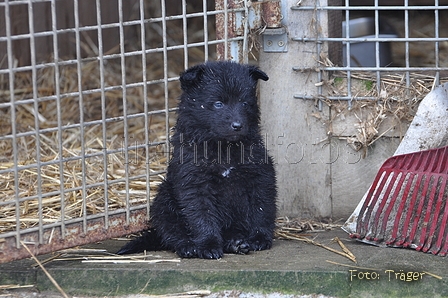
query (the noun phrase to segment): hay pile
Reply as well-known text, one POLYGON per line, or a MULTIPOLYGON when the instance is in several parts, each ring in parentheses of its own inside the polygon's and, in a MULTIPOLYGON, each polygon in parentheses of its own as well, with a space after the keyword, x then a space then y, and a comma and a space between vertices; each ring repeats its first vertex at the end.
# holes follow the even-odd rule
POLYGON ((276 233, 287 233, 300 234, 306 232, 319 232, 332 230, 340 228, 343 225, 336 223, 319 221, 306 219, 283 217, 279 217, 276 221, 276 233))
MULTIPOLYGON (((20 215, 21 229, 35 226, 39 220, 39 209, 42 209, 43 223, 55 222, 61 220, 61 181, 65 190, 72 189, 64 194, 64 215, 66 220, 89 214, 104 212, 106 206, 103 181, 107 178, 107 209, 112 210, 125 207, 127 192, 131 206, 145 204, 148 197, 152 198, 159 182, 167 162, 167 146, 162 144, 167 140, 164 112, 148 116, 149 127, 145 127, 143 112, 146 103, 149 111, 162 109, 164 105, 163 86, 153 86, 149 88, 147 101, 143 97, 143 87, 127 88, 127 115, 140 115, 128 120, 127 132, 129 165, 128 170, 129 181, 128 190, 124 181, 126 177, 125 169, 124 142, 125 136, 124 121, 118 117, 123 116, 123 94, 120 88, 105 92, 107 119, 114 120, 105 124, 106 144, 103 138, 103 124, 94 121, 101 120, 101 92, 94 92, 83 96, 83 106, 79 107, 79 98, 75 96, 65 96, 61 101, 61 124, 68 127, 62 129, 62 153, 64 160, 61 169, 57 130, 39 134, 39 158, 42 163, 49 163, 38 169, 35 165, 18 172, 18 187, 20 201, 20 215), (83 182, 81 152, 81 128, 84 134, 85 171, 86 201, 84 206, 82 186, 83 182), (160 144, 149 148, 149 165, 146 167, 145 132, 149 128, 149 142, 160 144), (112 152, 107 154, 107 177, 104 177, 104 148, 112 152), (79 123, 80 108, 84 116, 84 128, 73 124, 79 123), (151 175, 149 188, 146 182, 146 171, 147 167, 151 175), (43 193, 42 206, 39 206, 38 197, 39 193, 43 193), (37 184, 38 170, 41 178, 41 187, 37 184)), ((12 140, 1 137, 11 134, 10 108, 1 108, 0 112, 1 126, 0 145, 0 170, 10 170, 0 175, 0 233, 13 230, 16 222, 16 217, 13 153, 12 140)), ((37 112, 33 103, 18 105, 16 111, 17 133, 35 132, 35 117, 39 120, 39 129, 57 128, 57 109, 56 100, 40 101, 37 112)), ((17 138, 18 165, 34 165, 37 161, 37 146, 35 134, 17 138)), ((38 98, 56 94, 54 83, 54 69, 49 67, 38 70, 38 98)), ((19 104, 22 99, 33 98, 30 72, 16 74, 15 80, 15 96, 19 104)), ((60 91, 63 95, 78 91, 77 74, 75 67, 61 67, 60 91)), ((82 66, 82 85, 85 90, 99 88, 99 75, 97 62, 89 62, 82 66)), ((121 85, 120 64, 108 62, 105 66, 105 75, 108 87, 121 85)), ((128 80, 141 80, 141 69, 136 61, 129 60, 128 69, 132 70, 128 80)), ((3 78, 3 83, 0 87, 0 102, 9 102, 8 82, 3 78)), ((152 63, 148 72, 152 74, 164 68, 159 68, 156 63, 152 63)), ((174 123, 175 114, 171 114, 169 123, 171 127, 174 123)), ((173 88, 173 93, 178 92, 173 88)))
MULTIPOLYGON (((67 220, 85 215, 124 208, 128 197, 131 206, 147 205, 147 200, 153 198, 165 170, 169 156, 168 136, 175 123, 175 109, 180 92, 178 81, 170 81, 166 87, 163 82, 165 65, 162 52, 148 54, 146 67, 147 99, 141 85, 143 72, 141 56, 127 56, 125 60, 126 83, 138 85, 126 88, 127 129, 125 130, 121 63, 120 58, 106 59, 104 65, 104 86, 112 88, 104 93, 106 124, 102 124, 101 83, 97 49, 94 44, 81 44, 85 59, 81 67, 81 87, 84 92, 82 106, 80 106, 77 65, 63 62, 59 64, 60 119, 58 119, 54 69, 51 65, 38 69, 35 96, 40 99, 36 110, 33 99, 33 79, 31 71, 15 72, 14 77, 14 93, 16 104, 16 128, 18 134, 26 134, 16 138, 18 166, 31 166, 18 172, 18 186, 14 183, 13 143, 9 137, 12 133, 10 108, 1 104, 10 102, 9 75, 0 75, 0 172, 0 218, 0 233, 15 230, 16 218, 16 187, 18 191, 21 230, 38 225, 40 215, 44 224, 61 221, 61 183, 64 191, 64 205, 63 216, 67 220), (62 145, 58 142, 58 120, 63 128, 61 133, 62 145), (37 146, 35 120, 38 124, 40 146, 37 146), (125 151, 128 155, 128 173, 125 172, 125 151), (37 155, 43 165, 40 169, 36 167, 37 155), (145 105, 150 114, 145 125, 145 105), (167 97, 169 112, 165 113, 165 97, 167 97), (84 132, 84 153, 82 149, 81 136, 84 132), (105 199, 105 180, 107 184, 107 203, 105 199), (145 131, 149 131, 149 140, 145 140, 145 131), (148 187, 146 171, 149 171, 150 179, 148 187), (83 124, 79 125, 81 113, 84 117, 83 124), (61 151, 64 162, 59 163, 61 151), (146 150, 146 142, 153 145, 146 150), (38 198, 41 193, 43 198, 40 204, 38 198), (106 163, 108 177, 104 176, 106 163), (85 194, 81 186, 86 185, 85 194), (82 152, 86 157, 83 164, 82 152), (40 173, 41 184, 37 182, 40 173), (125 138, 129 144, 125 148, 125 138), (102 155, 107 148, 107 156, 102 155)), ((146 24, 146 49, 153 49, 162 47, 162 22, 155 21, 146 24)), ((174 78, 184 69, 184 53, 182 49, 168 51, 167 77, 174 78)), ((173 20, 167 24, 167 38, 168 46, 183 44, 182 20, 173 20)), ((203 40, 203 18, 194 18, 188 21, 188 43, 203 40)), ((204 60, 204 48, 199 46, 189 48, 188 58, 190 65, 204 60)), ((161 16, 159 4, 151 2, 146 8, 148 17, 161 16)), ((138 43, 128 42, 125 49, 129 53, 142 49, 138 43)), ((188 10, 203 11, 202 3, 188 6, 188 10)), ((214 40, 213 19, 209 23, 209 39, 214 40)), ((118 45, 105 54, 118 54, 120 49, 118 45)), ((181 14, 177 7, 170 14, 181 14)), ((132 32, 127 31, 132 41, 132 32)), ((214 55, 212 46, 209 55, 214 55)), ((141 33, 136 29, 135 37, 141 33)))
MULTIPOLYGON (((326 104, 331 107, 331 118, 327 124, 330 135, 343 139, 356 151, 362 151, 365 156, 367 150, 372 144, 383 136, 388 135, 391 131, 395 131, 394 136, 403 136, 406 131, 408 124, 412 121, 420 102, 434 87, 436 80, 434 76, 417 73, 410 73, 409 78, 410 85, 406 87, 406 73, 382 73, 379 87, 376 74, 367 72, 351 72, 351 93, 354 99, 358 97, 371 97, 379 100, 355 100, 348 102, 325 100, 326 104), (352 117, 350 125, 353 125, 354 134, 334 130, 333 123, 346 121, 352 117)), ((327 85, 331 96, 347 96, 347 74, 344 72, 334 73, 327 85)), ((448 77, 441 77, 440 84, 448 82, 448 77)))

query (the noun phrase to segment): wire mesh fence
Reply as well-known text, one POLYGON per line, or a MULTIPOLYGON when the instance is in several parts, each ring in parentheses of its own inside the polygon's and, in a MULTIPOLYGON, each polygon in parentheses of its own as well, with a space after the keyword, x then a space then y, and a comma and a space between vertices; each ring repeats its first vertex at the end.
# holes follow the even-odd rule
MULTIPOLYGON (((318 79, 315 94, 298 89, 293 98, 317 101, 321 111, 324 104, 331 108, 328 134, 341 140, 345 139, 350 147, 366 156, 369 147, 384 136, 399 138, 403 136, 422 99, 437 85, 448 82, 448 37, 447 24, 448 6, 446 1, 428 1, 424 0, 387 2, 382 0, 368 1, 356 0, 319 2, 303 0, 289 6, 289 18, 310 18, 311 22, 304 34, 296 34, 290 37, 293 42, 298 43, 304 50, 313 52, 318 79)), ((302 73, 308 71, 301 66, 293 66, 293 70, 302 73)))
MULTIPOLYGON (((430 90, 431 86, 447 80, 448 60, 448 36, 446 16, 448 7, 446 1, 395 1, 389 2, 378 0, 373 1, 347 0, 340 3, 331 2, 326 3, 302 1, 291 7, 298 18, 306 12, 314 12, 317 24, 310 24, 310 35, 304 36, 291 36, 293 41, 304 43, 316 43, 316 55, 320 61, 320 70, 332 72, 336 78, 336 90, 324 98, 332 100, 346 100, 351 104, 351 100, 376 100, 386 97, 386 93, 399 86, 400 93, 394 94, 403 98, 415 96, 419 97, 430 90), (324 34, 319 28, 319 18, 335 16, 335 11, 342 24, 337 24, 339 32, 335 34, 324 34), (335 49, 339 50, 338 55, 331 57, 322 57, 319 48, 322 43, 326 45, 330 52, 335 49), (359 86, 353 83, 353 79, 362 79, 370 82, 360 90, 359 86)), ((297 98, 311 99, 311 97, 298 95, 297 98)))
POLYGON ((28 0, 28 1, 0 1, 0 244, 0 262, 25 257, 27 253, 20 248, 20 241, 32 244, 36 254, 126 234, 143 229, 149 214, 149 205, 164 171, 170 153, 169 134, 175 120, 176 99, 179 95, 178 76, 189 65, 217 58, 216 46, 222 44, 227 56, 227 44, 240 38, 217 37, 215 33, 216 18, 226 19, 233 10, 216 8, 210 1, 194 1, 188 5, 186 1, 106 0, 28 0))

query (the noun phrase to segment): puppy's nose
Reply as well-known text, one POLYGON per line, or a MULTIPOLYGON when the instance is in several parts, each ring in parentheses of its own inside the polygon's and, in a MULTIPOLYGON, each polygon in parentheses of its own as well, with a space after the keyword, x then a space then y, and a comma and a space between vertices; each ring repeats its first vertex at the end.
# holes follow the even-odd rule
POLYGON ((232 122, 231 126, 234 131, 240 131, 242 128, 242 124, 239 122, 232 122))

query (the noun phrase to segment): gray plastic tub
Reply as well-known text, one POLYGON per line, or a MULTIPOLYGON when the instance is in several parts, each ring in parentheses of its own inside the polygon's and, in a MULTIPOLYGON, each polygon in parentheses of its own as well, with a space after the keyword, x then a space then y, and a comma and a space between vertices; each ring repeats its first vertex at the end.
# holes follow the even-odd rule
MULTIPOLYGON (((358 41, 350 41, 350 67, 376 67, 376 42, 358 41)), ((349 20, 349 37, 354 38, 375 38, 375 19, 368 17, 360 18, 349 20)), ((379 66, 383 67, 390 66, 392 62, 392 56, 390 42, 378 42, 379 60, 379 66)), ((393 28, 384 21, 380 20, 379 34, 378 38, 396 38, 397 36, 394 32, 393 28)), ((347 47, 345 42, 343 45, 343 62, 344 66, 347 66, 347 47)), ((346 38, 346 21, 343 22, 342 36, 346 38)))

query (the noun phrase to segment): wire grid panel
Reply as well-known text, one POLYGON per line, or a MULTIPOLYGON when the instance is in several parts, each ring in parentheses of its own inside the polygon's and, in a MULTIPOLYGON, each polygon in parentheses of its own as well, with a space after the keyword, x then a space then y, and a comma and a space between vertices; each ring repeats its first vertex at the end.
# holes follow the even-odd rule
MULTIPOLYGON (((304 0, 291 7, 291 14, 298 18, 304 14, 312 12, 318 24, 308 36, 291 36, 293 41, 303 43, 316 43, 316 57, 320 58, 319 69, 332 72, 336 85, 330 94, 323 94, 324 88, 319 88, 319 98, 327 100, 347 100, 350 106, 353 100, 373 100, 382 99, 398 90, 393 96, 411 100, 420 99, 431 90, 432 86, 447 80, 448 74, 448 32, 447 27, 448 3, 442 0, 426 1, 422 0, 410 1, 409 0, 388 2, 380 0, 369 1, 357 0, 345 0, 341 2, 329 1, 324 3, 304 0), (339 35, 323 34, 319 27, 319 22, 335 12, 343 19, 339 35), (325 45, 329 49, 340 49, 340 55, 334 59, 321 56, 325 45), (363 80, 368 83, 363 90, 354 80, 363 80)), ((297 93, 294 98, 313 99, 317 97, 297 93)), ((299 67, 295 71, 302 71, 299 67)))
MULTIPOLYGON (((174 126, 176 101, 179 95, 178 74, 190 65, 216 57, 216 46, 222 44, 227 58, 228 43, 243 39, 215 34, 216 18, 229 19, 229 9, 214 9, 207 0, 187 1, 117 0, 30 0, 26 1, 1 1, 0 7, 0 263, 29 256, 21 247, 21 241, 30 245, 35 255, 134 232, 144 228, 149 214, 149 205, 166 167, 170 152, 169 139, 170 128, 174 126)), ((216 7, 227 7, 227 1, 219 2, 216 7)))

